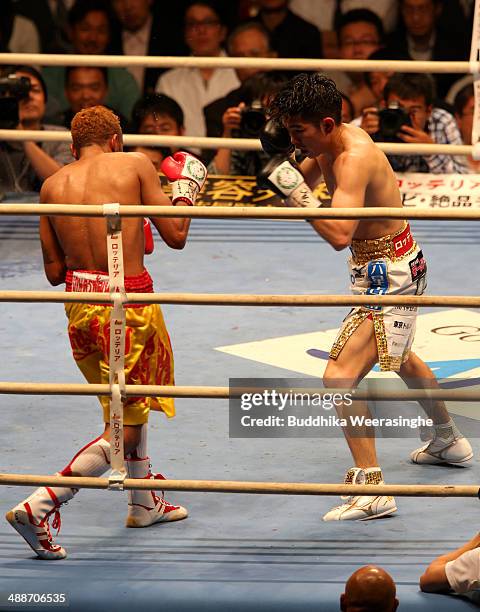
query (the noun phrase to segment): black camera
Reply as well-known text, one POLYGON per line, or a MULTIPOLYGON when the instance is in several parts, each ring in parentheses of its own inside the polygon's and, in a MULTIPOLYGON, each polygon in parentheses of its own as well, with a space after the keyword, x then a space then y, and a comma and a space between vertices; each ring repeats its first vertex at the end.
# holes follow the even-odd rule
POLYGON ((407 125, 411 126, 410 115, 395 101, 390 103, 388 107, 379 111, 379 130, 376 136, 376 141, 387 142, 402 142, 397 135, 403 125, 407 125))
POLYGON ((240 137, 247 138, 257 138, 267 122, 265 111, 260 100, 254 100, 251 105, 244 108, 241 113, 240 130, 240 137))
POLYGON ((28 98, 31 87, 31 83, 29 77, 17 77, 14 73, 6 77, 0 78, 0 129, 15 129, 19 123, 19 101, 28 98))

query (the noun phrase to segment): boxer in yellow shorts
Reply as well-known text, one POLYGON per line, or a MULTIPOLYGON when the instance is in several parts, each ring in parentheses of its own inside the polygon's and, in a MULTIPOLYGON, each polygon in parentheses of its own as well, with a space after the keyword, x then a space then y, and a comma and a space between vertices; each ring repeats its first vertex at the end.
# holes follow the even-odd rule
MULTIPOLYGON (((192 205, 206 178, 206 170, 201 162, 189 154, 179 152, 163 161, 162 170, 172 184, 172 202, 162 191, 158 175, 149 159, 141 153, 123 153, 121 128, 117 116, 104 107, 93 107, 79 111, 72 121, 72 151, 77 161, 64 167, 44 182, 40 196, 40 202, 85 205, 119 202, 120 206, 127 204, 172 205, 178 201, 192 205)), ((46 277, 53 286, 66 282, 67 291, 107 292, 109 288, 106 221, 101 218, 83 217, 41 216, 40 232, 46 277)), ((126 382, 142 384, 173 384, 173 359, 171 346, 160 309, 157 305, 131 305, 126 310, 127 330, 125 352, 126 382)), ((64 559, 66 551, 52 540, 49 524, 60 526, 59 508, 76 494, 78 490, 68 487, 41 487, 7 513, 6 518, 41 559, 64 559)), ((108 383, 109 326, 110 305, 67 304, 68 330, 75 360, 89 383, 108 383)), ((172 399, 136 397, 128 400, 125 406, 124 446, 127 471, 129 478, 164 478, 159 474, 152 474, 147 449, 147 423, 150 409, 161 410, 169 417, 175 415, 172 399)), ((144 231, 143 218, 122 218, 125 287, 127 292, 153 292, 152 281, 144 266, 144 256, 149 236, 144 231)), ((110 462, 109 398, 101 398, 105 423, 104 433, 81 449, 58 475, 65 476, 100 476, 108 470, 110 462)), ((185 518, 188 513, 182 506, 174 506, 152 491, 129 491, 129 505, 126 527, 141 527, 185 518)), ((185 245, 190 219, 150 217, 167 246, 180 250, 185 245)))
MULTIPOLYGON (((126 384, 157 385, 174 385, 174 371, 173 352, 160 307, 156 304, 135 306, 126 308, 126 327, 125 374, 126 384)), ((70 303, 65 305, 68 322, 68 332, 75 361, 89 383, 96 384, 109 384, 109 361, 108 357, 110 326, 110 306, 94 304, 80 304, 70 303)), ((175 411, 173 398, 151 397, 129 397, 124 405, 124 425, 140 425, 147 423, 149 410, 161 410, 169 417, 174 417, 175 411)), ((66 291, 107 292, 109 287, 108 275, 102 272, 90 271, 68 270, 66 278, 66 291)), ((141 275, 125 278, 125 288, 127 292, 146 293, 153 293, 153 282, 146 269, 141 275)), ((105 396, 99 398, 103 408, 105 424, 109 422, 110 414, 109 398, 105 396)))

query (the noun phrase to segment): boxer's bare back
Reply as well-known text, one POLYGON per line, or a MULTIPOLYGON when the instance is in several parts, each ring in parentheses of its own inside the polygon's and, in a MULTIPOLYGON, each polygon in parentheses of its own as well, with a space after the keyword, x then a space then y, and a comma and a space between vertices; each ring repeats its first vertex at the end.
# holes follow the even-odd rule
MULTIPOLYGON (((143 153, 106 152, 99 146, 94 145, 83 150, 79 160, 65 166, 44 182, 40 196, 40 202, 83 205, 113 203, 137 205, 171 205, 170 199, 164 194, 157 174, 150 160, 143 153)), ((53 216, 40 218, 40 233, 47 275, 52 285, 63 282, 66 269, 79 269, 108 271, 106 232, 106 222, 104 218, 94 217, 53 216)), ((143 222, 142 217, 122 218, 122 228, 125 274, 129 276, 140 274, 143 270, 144 245, 143 222)), ((151 217, 152 221, 168 245, 174 240, 180 229, 189 224, 189 220, 158 218, 151 217)))

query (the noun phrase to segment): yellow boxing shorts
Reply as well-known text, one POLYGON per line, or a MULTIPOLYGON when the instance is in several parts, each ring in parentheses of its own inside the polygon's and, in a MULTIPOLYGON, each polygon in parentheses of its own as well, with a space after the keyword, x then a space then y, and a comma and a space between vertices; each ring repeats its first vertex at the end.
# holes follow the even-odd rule
MULTIPOLYGON (((174 385, 174 369, 173 352, 160 307, 156 304, 128 306, 126 310, 125 384, 160 385, 174 385)), ((65 303, 66 314, 68 319, 68 332, 74 358, 79 368, 90 384, 109 384, 109 375, 110 305, 65 303)), ((147 423, 150 409, 162 411, 169 417, 175 416, 174 398, 148 397, 129 397, 124 405, 124 425, 139 425, 147 423)), ((66 291, 109 292, 109 279, 107 273, 93 271, 77 270, 67 271, 66 291)), ((125 288, 127 292, 148 293, 153 292, 153 284, 150 276, 146 270, 140 275, 125 278, 125 288)), ((98 398, 103 407, 104 420, 107 424, 110 418, 109 397, 104 396, 98 398)))

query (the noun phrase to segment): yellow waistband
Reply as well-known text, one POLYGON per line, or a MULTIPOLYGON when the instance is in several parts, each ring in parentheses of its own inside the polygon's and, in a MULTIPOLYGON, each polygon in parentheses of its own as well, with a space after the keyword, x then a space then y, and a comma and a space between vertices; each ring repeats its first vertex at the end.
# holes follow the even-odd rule
POLYGON ((406 221, 402 228, 396 232, 379 238, 373 239, 353 240, 350 247, 354 261, 359 265, 363 265, 371 260, 383 258, 387 258, 393 261, 397 261, 412 253, 416 247, 416 243, 411 234, 409 225, 406 221))

